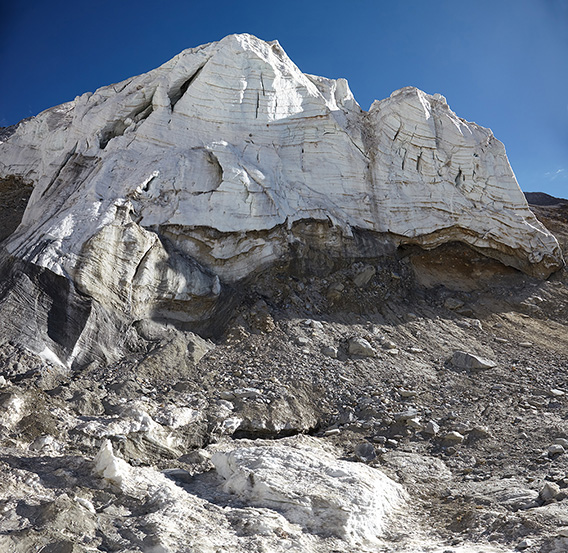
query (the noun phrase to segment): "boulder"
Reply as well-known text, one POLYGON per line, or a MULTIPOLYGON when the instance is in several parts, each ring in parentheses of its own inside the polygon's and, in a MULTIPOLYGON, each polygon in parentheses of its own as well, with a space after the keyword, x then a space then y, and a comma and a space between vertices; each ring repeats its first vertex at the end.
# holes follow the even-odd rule
POLYGON ((358 337, 354 337, 349 340, 348 349, 349 354, 352 355, 367 357, 373 357, 376 355, 376 351, 371 345, 368 341, 363 338, 358 337))
POLYGON ((451 359, 451 363, 456 367, 462 369, 489 369, 495 367, 497 363, 467 352, 459 351, 455 351, 451 359))

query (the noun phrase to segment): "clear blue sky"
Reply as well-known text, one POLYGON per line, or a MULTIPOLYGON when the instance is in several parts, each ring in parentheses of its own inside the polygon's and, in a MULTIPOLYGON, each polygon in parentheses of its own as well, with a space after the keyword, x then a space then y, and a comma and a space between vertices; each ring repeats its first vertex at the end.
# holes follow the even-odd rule
POLYGON ((332 78, 346 77, 359 104, 366 110, 374 99, 381 99, 402 86, 416 86, 429 93, 442 93, 459 116, 492 129, 504 144, 521 187, 526 191, 542 191, 568 198, 568 0, 378 0, 192 1, 100 0, 93 2, 62 0, 28 0, 21 2, 6 0, 0 6, 0 126, 6 126, 99 87, 153 69, 186 48, 221 39, 226 34, 248 32, 266 40, 277 39, 302 71, 332 78))

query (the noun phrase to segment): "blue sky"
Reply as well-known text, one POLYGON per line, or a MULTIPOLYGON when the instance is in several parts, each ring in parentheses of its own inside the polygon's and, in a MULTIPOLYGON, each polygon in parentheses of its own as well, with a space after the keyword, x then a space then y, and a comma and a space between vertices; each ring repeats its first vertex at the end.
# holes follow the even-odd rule
POLYGON ((199 1, 99 0, 95 2, 60 0, 28 0, 24 2, 4 1, 0 8, 0 126, 9 125, 85 92, 155 68, 184 49, 220 39, 230 33, 248 32, 266 40, 277 39, 302 71, 332 78, 346 77, 358 102, 366 110, 374 99, 383 99, 402 86, 416 86, 429 93, 442 93, 459 116, 492 129, 497 138, 504 143, 521 188, 568 198, 568 0, 375 0, 199 1))

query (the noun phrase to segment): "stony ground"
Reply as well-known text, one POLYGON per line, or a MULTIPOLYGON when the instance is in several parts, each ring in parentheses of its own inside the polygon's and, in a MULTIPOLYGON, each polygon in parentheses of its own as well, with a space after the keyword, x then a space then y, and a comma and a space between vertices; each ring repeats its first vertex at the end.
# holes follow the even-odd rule
MULTIPOLYGON (((139 329, 146 346, 112 367, 87 366, 73 375, 7 343, 0 350, 0 551, 59 553, 94 551, 379 551, 522 551, 548 553, 568 550, 568 276, 565 270, 540 283, 457 245, 431 252, 405 251, 396 259, 366 260, 323 274, 298 275, 283 267, 274 269, 241 289, 242 303, 216 343, 158 325, 139 329), (238 447, 274 446, 309 447, 321 456, 377 468, 402 485, 410 499, 376 545, 346 545, 345 537, 292 527, 281 511, 237 502, 221 490, 221 477, 210 462, 214 452, 238 447), (111 444, 115 456, 100 462, 101 449, 111 444)), ((567 226, 561 206, 535 208, 566 248, 567 226)))

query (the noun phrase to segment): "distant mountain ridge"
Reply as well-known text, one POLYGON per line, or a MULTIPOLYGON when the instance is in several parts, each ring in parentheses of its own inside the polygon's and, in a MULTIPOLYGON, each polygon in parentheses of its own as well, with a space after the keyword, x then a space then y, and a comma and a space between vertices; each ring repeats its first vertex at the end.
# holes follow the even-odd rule
POLYGON ((543 192, 526 192, 524 193, 528 203, 532 205, 549 206, 568 203, 568 199, 559 198, 555 197, 543 192))

